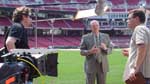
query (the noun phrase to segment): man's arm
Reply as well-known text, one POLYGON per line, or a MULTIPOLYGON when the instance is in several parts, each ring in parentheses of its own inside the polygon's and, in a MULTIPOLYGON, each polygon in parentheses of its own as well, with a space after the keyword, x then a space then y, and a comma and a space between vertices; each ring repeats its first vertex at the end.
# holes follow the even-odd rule
POLYGON ((83 56, 88 56, 92 54, 96 54, 96 53, 100 52, 99 48, 96 48, 95 44, 91 49, 87 50, 81 50, 80 54, 83 56))
POLYGON ((113 45, 112 47, 111 43, 110 38, 108 34, 105 34, 105 42, 104 43, 102 42, 100 46, 100 49, 104 52, 102 53, 109 54, 112 52, 113 45))
POLYGON ((82 36, 80 46, 80 54, 83 56, 87 56, 89 53, 87 49, 87 46, 84 39, 86 37, 82 36))
POLYGON ((108 47, 107 54, 111 54, 113 47, 112 43, 111 42, 110 37, 107 33, 107 36, 108 42, 107 49, 108 47))
POLYGON ((139 69, 144 60, 146 56, 145 57, 146 53, 146 45, 142 44, 137 44, 137 55, 135 63, 134 68, 131 70, 129 79, 132 81, 136 79, 136 78, 135 74, 140 71, 139 70, 139 69))
POLYGON ((138 44, 137 47, 137 56, 135 64, 135 70, 138 71, 139 71, 139 69, 144 60, 146 56, 146 45, 142 44, 138 44))
POLYGON ((146 42, 147 42, 148 36, 147 38, 147 33, 144 29, 144 27, 137 27, 135 31, 136 33, 135 41, 137 45, 137 52, 136 56, 137 54, 135 64, 134 68, 135 66, 135 71, 139 71, 139 69, 145 58, 147 50, 146 49, 147 45, 148 46, 146 42))
POLYGON ((11 49, 15 49, 15 46, 16 38, 12 37, 9 36, 6 40, 6 46, 9 52, 11 49))
POLYGON ((85 41, 85 37, 83 36, 81 40, 80 47, 80 54, 83 56, 88 56, 92 54, 94 54, 98 52, 99 52, 99 48, 96 48, 95 44, 91 49, 87 49, 87 45, 88 46, 85 41))

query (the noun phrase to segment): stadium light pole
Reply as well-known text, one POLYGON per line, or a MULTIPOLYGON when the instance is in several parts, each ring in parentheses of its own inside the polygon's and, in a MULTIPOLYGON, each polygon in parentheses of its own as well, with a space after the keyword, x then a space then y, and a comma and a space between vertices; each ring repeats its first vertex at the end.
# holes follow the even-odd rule
POLYGON ((37 45, 37 24, 38 14, 38 10, 39 9, 35 8, 35 48, 39 47, 37 45))
POLYGON ((52 29, 51 33, 52 35, 52 40, 51 38, 52 46, 53 49, 54 45, 54 26, 55 18, 51 19, 50 20, 52 24, 51 23, 52 29))
POLYGON ((128 5, 126 0, 124 0, 125 7, 125 11, 127 14, 128 10, 128 5))

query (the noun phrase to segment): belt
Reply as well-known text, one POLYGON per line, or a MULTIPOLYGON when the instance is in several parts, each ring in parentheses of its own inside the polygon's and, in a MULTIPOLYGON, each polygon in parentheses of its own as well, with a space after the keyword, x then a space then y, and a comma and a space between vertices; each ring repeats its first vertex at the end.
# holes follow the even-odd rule
POLYGON ((145 78, 146 81, 150 81, 150 78, 145 78))

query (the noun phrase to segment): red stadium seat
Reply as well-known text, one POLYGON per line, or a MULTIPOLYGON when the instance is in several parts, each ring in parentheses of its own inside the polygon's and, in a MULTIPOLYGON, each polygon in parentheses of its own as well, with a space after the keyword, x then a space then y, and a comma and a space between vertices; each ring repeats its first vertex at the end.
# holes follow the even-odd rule
POLYGON ((5 4, 5 7, 16 8, 16 7, 20 7, 22 5, 16 4, 5 4))
POLYGON ((0 26, 11 26, 12 24, 10 19, 6 17, 0 17, 0 26))
MULTIPOLYGON (((38 22, 37 23, 37 28, 39 29, 43 28, 41 29, 49 29, 51 27, 47 21, 40 21, 38 22)), ((36 22, 34 22, 33 25, 36 26, 36 22)))
POLYGON ((81 3, 87 3, 91 0, 75 0, 76 2, 81 3))
POLYGON ((36 0, 28 0, 31 2, 36 2, 36 0))
MULTIPOLYGON (((53 44, 52 42, 52 38, 49 36, 39 36, 37 39, 37 43, 38 47, 44 47, 53 46, 51 45, 56 46, 79 46, 81 37, 76 36, 74 37, 57 36, 54 36, 53 40, 53 44)), ((35 47, 35 37, 29 37, 29 46, 31 47, 35 47)))
POLYGON ((4 45, 4 36, 0 36, 0 47, 1 49, 4 45))
POLYGON ((129 47, 130 37, 131 36, 118 36, 114 37, 111 37, 111 40, 114 45, 114 47, 121 48, 125 48, 129 47))
POLYGON ((111 0, 112 3, 115 7, 115 5, 124 4, 124 0, 111 0))
POLYGON ((55 3, 55 0, 43 0, 45 4, 46 3, 55 3))
POLYGON ((131 6, 134 5, 138 5, 140 0, 126 0, 129 6, 130 4, 131 6))
POLYGON ((0 4, 0 7, 4 7, 4 5, 2 4, 0 4))
MULTIPOLYGON (((53 44, 52 41, 52 40, 51 36, 39 36, 37 39, 37 43, 38 47, 44 47, 53 46, 51 45, 56 46, 79 46, 81 39, 81 37, 77 36, 72 36, 74 37, 70 36, 54 36, 53 40, 53 44)), ((114 45, 114 47, 121 48, 125 48, 129 46, 130 37, 128 36, 119 36, 115 37, 111 37, 112 42, 114 45)), ((29 43, 30 47, 35 47, 35 37, 29 37, 29 43)))
POLYGON ((46 11, 47 10, 55 10, 59 11, 60 9, 60 7, 44 7, 46 11))
POLYGON ((72 1, 70 0, 55 0, 58 2, 66 3, 70 3, 72 1))
POLYGON ((79 9, 75 8, 63 8, 63 10, 70 11, 77 11, 79 9))
POLYGON ((119 9, 110 9, 114 12, 125 12, 125 9, 121 9, 117 8, 119 9))
POLYGON ((150 0, 146 0, 146 3, 150 5, 150 0))
POLYGON ((85 27, 85 26, 81 20, 73 20, 75 21, 71 20, 65 20, 67 24, 69 24, 72 29, 84 29, 85 27))
POLYGON ((63 28, 61 29, 65 28, 69 28, 69 25, 66 24, 64 20, 56 20, 55 22, 54 20, 53 26, 56 28, 63 28))

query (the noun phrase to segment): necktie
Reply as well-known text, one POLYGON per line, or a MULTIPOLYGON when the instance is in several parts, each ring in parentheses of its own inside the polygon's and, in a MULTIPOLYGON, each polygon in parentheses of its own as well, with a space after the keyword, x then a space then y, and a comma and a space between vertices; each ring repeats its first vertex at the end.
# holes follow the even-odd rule
MULTIPOLYGON (((95 42, 96 48, 99 48, 101 42, 100 41, 99 35, 95 36, 95 42)), ((102 60, 101 55, 101 51, 98 53, 96 53, 96 59, 100 64, 102 60)))
POLYGON ((96 47, 100 46, 99 45, 99 36, 95 36, 96 38, 96 47))

